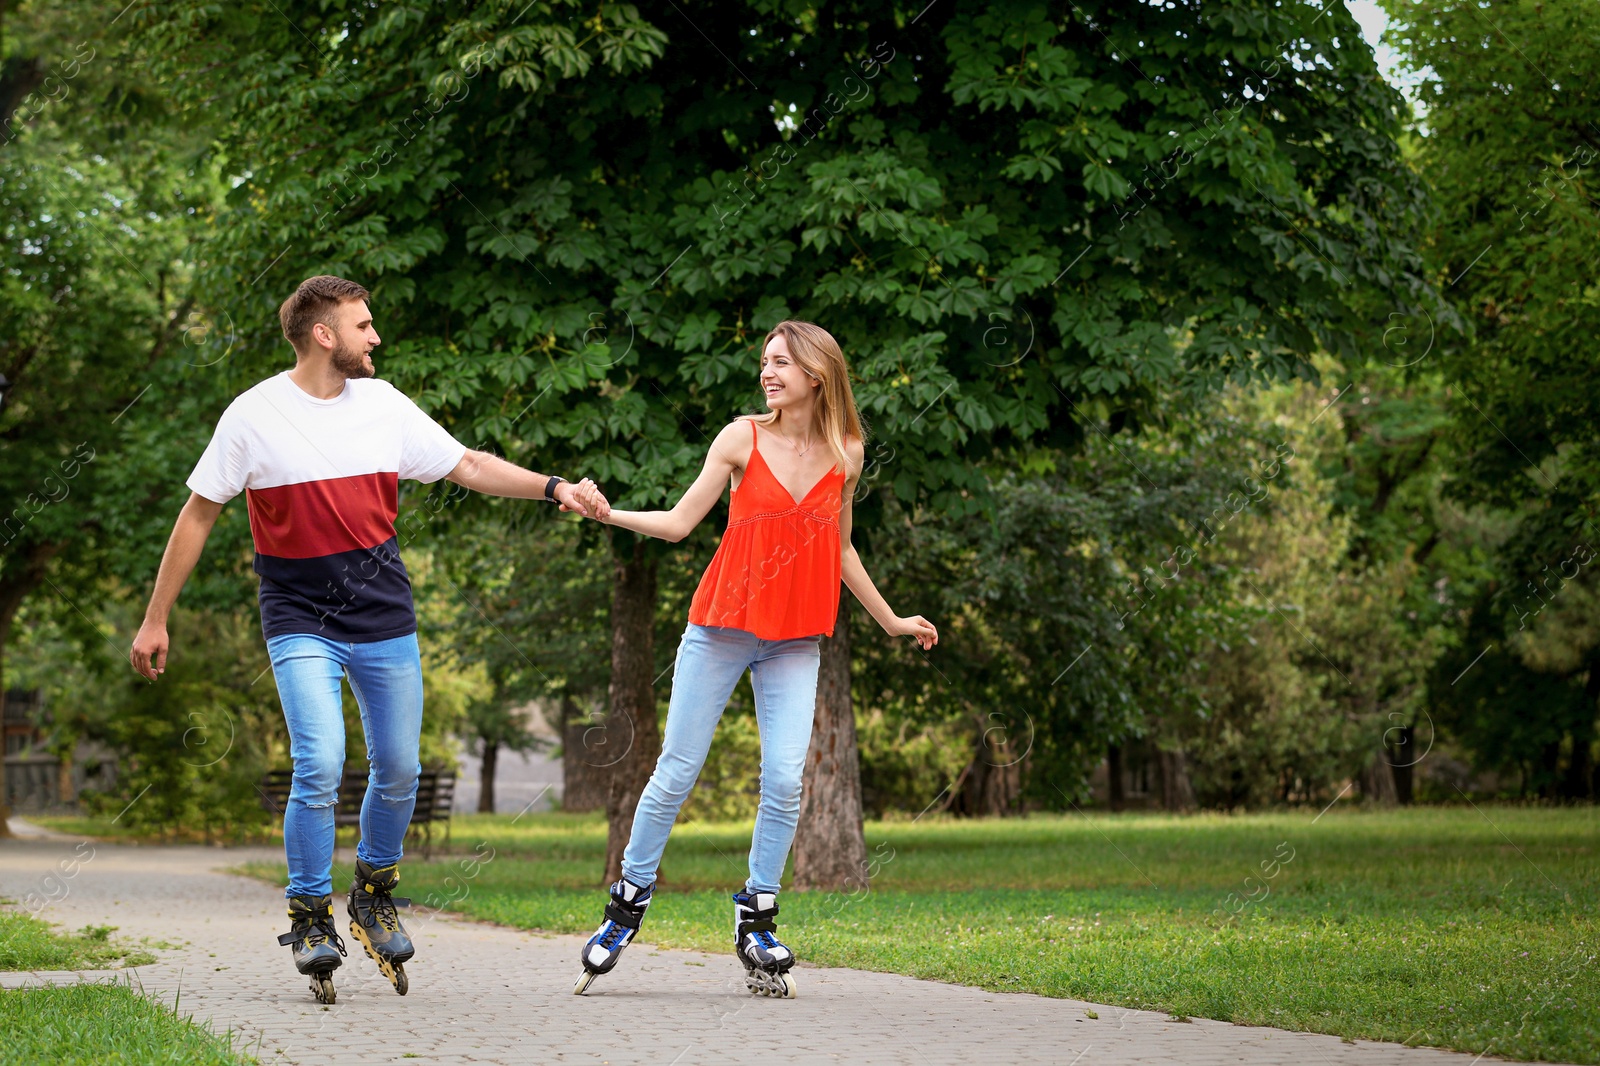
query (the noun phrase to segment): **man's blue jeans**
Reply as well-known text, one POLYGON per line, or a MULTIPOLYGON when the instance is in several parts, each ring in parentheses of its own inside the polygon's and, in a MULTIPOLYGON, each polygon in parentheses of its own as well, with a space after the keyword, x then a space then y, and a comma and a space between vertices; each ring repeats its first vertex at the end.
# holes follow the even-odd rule
POLYGON ((417 793, 423 693, 419 648, 415 634, 371 643, 340 643, 315 634, 286 634, 266 641, 287 725, 294 771, 284 822, 285 847, 290 876, 286 896, 332 894, 331 867, 335 842, 335 811, 345 763, 345 727, 341 704, 341 681, 347 677, 360 709, 371 772, 362 808, 357 856, 377 869, 400 860, 417 793))
POLYGON ((767 641, 743 630, 690 624, 686 629, 677 654, 662 753, 638 803, 621 870, 627 880, 643 887, 653 884, 674 819, 695 784, 710 747, 715 728, 740 677, 750 669, 761 744, 760 796, 749 861, 747 891, 777 892, 798 821, 802 779, 812 731, 820 655, 819 636, 767 641))

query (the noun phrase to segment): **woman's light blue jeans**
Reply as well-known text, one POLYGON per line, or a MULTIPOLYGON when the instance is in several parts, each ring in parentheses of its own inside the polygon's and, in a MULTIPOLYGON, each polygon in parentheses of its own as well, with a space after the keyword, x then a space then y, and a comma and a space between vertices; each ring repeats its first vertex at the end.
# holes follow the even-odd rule
POLYGON ((345 727, 341 704, 341 681, 347 677, 360 709, 370 769, 361 815, 357 856, 377 869, 399 861, 417 795, 423 692, 419 647, 415 634, 371 643, 340 643, 315 634, 286 634, 266 641, 289 733, 293 778, 284 821, 285 848, 290 877, 286 896, 332 894, 331 867, 335 843, 335 813, 345 759, 345 727))
POLYGON ((798 821, 802 779, 813 725, 820 653, 818 636, 784 640, 763 640, 744 630, 690 624, 679 645, 661 755, 636 807, 630 839, 622 859, 622 875, 639 886, 653 885, 673 822, 695 784, 708 753, 717 724, 740 677, 750 669, 761 744, 760 796, 749 860, 747 891, 777 892, 798 821))

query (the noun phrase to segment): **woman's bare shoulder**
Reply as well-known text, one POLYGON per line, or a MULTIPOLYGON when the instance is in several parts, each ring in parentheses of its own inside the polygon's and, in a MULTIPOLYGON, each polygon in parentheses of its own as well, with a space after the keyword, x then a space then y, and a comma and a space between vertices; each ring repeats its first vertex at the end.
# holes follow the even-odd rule
POLYGON ((864 441, 858 437, 847 435, 844 442, 846 455, 849 460, 848 474, 852 477, 859 476, 864 467, 864 441))
POLYGON ((753 416, 739 416, 722 428, 718 433, 712 444, 712 451, 723 458, 733 467, 741 469, 747 464, 754 445, 754 434, 751 427, 753 416))

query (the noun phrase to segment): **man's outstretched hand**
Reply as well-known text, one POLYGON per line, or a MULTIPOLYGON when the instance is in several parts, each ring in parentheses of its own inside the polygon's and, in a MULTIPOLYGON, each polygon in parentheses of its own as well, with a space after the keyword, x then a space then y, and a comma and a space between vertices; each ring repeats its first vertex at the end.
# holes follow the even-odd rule
POLYGON ((595 483, 588 477, 576 483, 564 482, 556 487, 554 494, 563 512, 572 511, 602 521, 606 520, 610 513, 610 505, 595 483))

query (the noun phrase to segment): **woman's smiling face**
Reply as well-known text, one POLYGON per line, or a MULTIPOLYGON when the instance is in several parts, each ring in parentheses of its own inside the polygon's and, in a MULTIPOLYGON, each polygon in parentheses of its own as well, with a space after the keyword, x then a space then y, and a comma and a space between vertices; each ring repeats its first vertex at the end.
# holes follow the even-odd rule
POLYGON ((790 354, 786 338, 781 333, 768 340, 761 362, 760 381, 768 407, 775 410, 807 402, 821 383, 806 372, 790 354))

